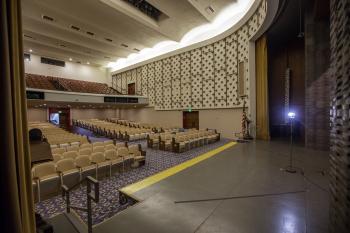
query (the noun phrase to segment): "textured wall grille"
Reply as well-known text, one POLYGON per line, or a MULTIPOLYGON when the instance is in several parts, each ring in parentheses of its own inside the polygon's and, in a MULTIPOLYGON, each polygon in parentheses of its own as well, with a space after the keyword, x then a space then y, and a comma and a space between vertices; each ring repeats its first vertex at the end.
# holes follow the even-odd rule
POLYGON ((332 96, 331 121, 331 151, 330 162, 331 166, 330 171, 331 206, 330 211, 330 232, 335 233, 341 233, 350 232, 350 179, 350 123, 349 119, 350 111, 350 59, 350 0, 331 0, 331 53, 332 85, 331 98, 332 96))
POLYGON ((263 22, 266 15, 266 0, 261 0, 258 8, 251 18, 240 28, 232 34, 223 39, 206 46, 164 59, 150 63, 144 66, 113 75, 113 83, 116 89, 127 88, 127 83, 136 82, 136 86, 137 94, 141 94, 148 97, 150 105, 159 110, 186 109, 190 107, 197 109, 208 108, 228 108, 241 106, 238 90, 239 83, 238 76, 238 67, 241 62, 246 63, 244 73, 244 94, 249 95, 249 81, 248 56, 249 40, 257 31, 263 22))

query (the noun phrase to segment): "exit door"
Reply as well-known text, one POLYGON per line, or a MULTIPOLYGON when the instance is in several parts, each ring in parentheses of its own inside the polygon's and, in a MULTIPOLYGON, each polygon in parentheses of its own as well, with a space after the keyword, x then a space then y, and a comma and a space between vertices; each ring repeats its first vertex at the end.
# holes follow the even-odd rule
POLYGON ((69 129, 70 127, 70 109, 68 108, 49 108, 49 118, 50 122, 60 127, 65 129, 69 129))
POLYGON ((136 91, 135 92, 136 87, 135 89, 135 83, 131 83, 129 84, 128 85, 128 95, 135 95, 136 91))
POLYGON ((190 112, 184 111, 183 114, 183 128, 187 129, 194 128, 199 129, 199 112, 197 111, 190 112))

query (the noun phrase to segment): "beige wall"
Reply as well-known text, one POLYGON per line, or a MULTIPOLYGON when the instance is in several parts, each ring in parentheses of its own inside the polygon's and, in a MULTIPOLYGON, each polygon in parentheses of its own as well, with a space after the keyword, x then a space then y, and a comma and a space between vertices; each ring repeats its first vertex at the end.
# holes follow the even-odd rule
POLYGON ((114 109, 78 109, 72 108, 71 111, 71 119, 89 119, 94 118, 101 119, 118 117, 118 110, 114 109))
MULTIPOLYGON (((96 118, 101 119, 118 117, 118 114, 119 110, 117 109, 76 109, 72 108, 71 111, 71 119, 87 119, 96 118)), ((34 121, 46 121, 48 120, 47 115, 47 109, 33 108, 28 108, 27 113, 27 117, 29 122, 34 121)))
POLYGON ((47 109, 35 108, 28 108, 27 111, 27 118, 29 122, 36 121, 47 121, 47 109))
POLYGON ((122 108, 120 117, 123 119, 127 119, 129 120, 147 123, 151 123, 160 124, 170 125, 182 127, 182 112, 180 111, 155 111, 154 108, 142 108, 140 109, 123 109, 122 108))
POLYGON ((220 132, 223 137, 232 139, 234 135, 234 133, 242 131, 241 130, 241 125, 242 109, 240 108, 236 108, 234 109, 228 109, 206 110, 200 110, 199 113, 199 126, 200 128, 204 128, 217 129, 219 133, 220 132))
MULTIPOLYGON (((234 132, 241 132, 241 122, 242 108, 236 108, 234 109, 227 109, 205 110, 199 110, 199 122, 200 128, 206 128, 217 129, 221 133, 223 137, 228 138, 233 138, 234 132)), ((121 118, 136 121, 148 123, 170 124, 182 127, 182 111, 157 111, 152 108, 143 108, 141 109, 125 109, 121 110, 121 118)))
POLYGON ((109 73, 107 69, 103 67, 98 67, 87 65, 79 64, 72 62, 65 61, 65 67, 55 66, 54 65, 42 64, 40 60, 40 56, 35 55, 31 54, 31 61, 25 61, 25 72, 28 73, 41 75, 58 77, 72 79, 110 84, 110 79, 109 73))

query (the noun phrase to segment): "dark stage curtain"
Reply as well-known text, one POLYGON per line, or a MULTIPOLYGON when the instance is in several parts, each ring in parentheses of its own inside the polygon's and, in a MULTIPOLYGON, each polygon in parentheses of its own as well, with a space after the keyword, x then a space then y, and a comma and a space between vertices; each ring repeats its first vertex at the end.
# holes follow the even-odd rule
POLYGON ((27 129, 26 104, 22 37, 21 6, 21 0, 2 0, 0 5, 1 29, 1 37, 0 44, 1 48, 0 69, 1 74, 0 79, 0 154, 0 174, 1 196, 0 200, 1 206, 1 232, 22 233, 35 233, 35 228, 34 207, 32 195, 30 158, 29 153, 29 143, 27 129))

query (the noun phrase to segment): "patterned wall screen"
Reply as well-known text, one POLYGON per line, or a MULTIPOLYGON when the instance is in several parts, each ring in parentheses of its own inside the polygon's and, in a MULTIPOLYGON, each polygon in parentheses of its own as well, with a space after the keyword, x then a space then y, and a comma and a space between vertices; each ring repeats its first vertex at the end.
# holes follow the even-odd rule
POLYGON ((113 75, 113 82, 114 88, 127 91, 127 83, 136 82, 136 94, 148 96, 150 105, 159 110, 187 109, 191 107, 195 109, 212 108, 232 108, 241 106, 240 96, 242 93, 249 94, 249 83, 248 54, 249 40, 257 31, 263 22, 266 15, 266 0, 261 0, 260 4, 253 16, 240 28, 232 34, 223 39, 206 46, 199 48, 157 61, 148 64, 137 68, 113 75), (243 80, 239 80, 239 72, 242 72, 243 80), (243 64, 243 70, 239 70, 239 64, 243 64))

